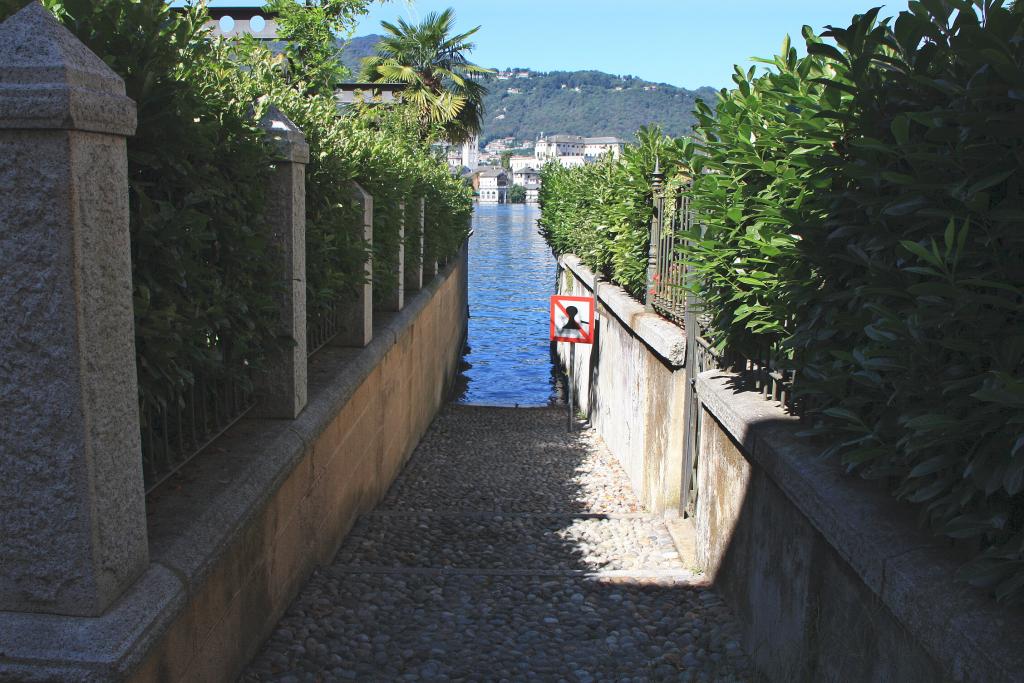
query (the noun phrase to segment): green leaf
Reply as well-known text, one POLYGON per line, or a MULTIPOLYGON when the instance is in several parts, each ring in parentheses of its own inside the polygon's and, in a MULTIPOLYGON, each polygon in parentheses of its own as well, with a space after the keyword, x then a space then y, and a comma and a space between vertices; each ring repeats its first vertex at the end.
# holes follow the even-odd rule
POLYGON ((903 248, 934 266, 943 270, 945 264, 932 252, 926 249, 917 243, 906 240, 901 240, 900 244, 903 248))
POLYGON ((909 133, 910 119, 903 116, 895 116, 891 125, 891 132, 898 145, 906 145, 909 141, 909 133))
POLYGON ((966 194, 970 196, 999 184, 1011 177, 1016 172, 1016 168, 1006 170, 987 176, 975 182, 967 189, 966 194))
POLYGON ((837 407, 833 407, 825 410, 822 412, 826 415, 833 418, 857 424, 863 424, 858 415, 849 409, 837 407))
POLYGON ((940 414, 924 414, 904 421, 905 426, 910 429, 922 431, 953 428, 959 425, 959 421, 948 416, 940 414))

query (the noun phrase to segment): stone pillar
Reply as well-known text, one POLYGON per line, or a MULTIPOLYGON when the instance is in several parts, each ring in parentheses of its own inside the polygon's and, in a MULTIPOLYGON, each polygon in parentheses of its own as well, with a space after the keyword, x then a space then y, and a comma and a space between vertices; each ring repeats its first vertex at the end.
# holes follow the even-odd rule
POLYGON ((391 291, 381 304, 381 310, 391 312, 401 311, 404 306, 405 258, 405 232, 404 228, 406 203, 404 199, 399 202, 399 220, 397 246, 397 266, 394 273, 382 273, 380 277, 391 279, 391 291))
POLYGON ((406 291, 418 291, 422 289, 424 280, 424 232, 425 210, 425 201, 423 197, 411 200, 416 210, 415 224, 411 227, 415 232, 413 241, 410 246, 414 250, 411 256, 407 252, 404 277, 404 283, 406 291))
POLYGON ((352 347, 366 347, 372 339, 373 313, 373 261, 372 256, 374 205, 373 196, 357 183, 353 181, 352 186, 353 193, 362 207, 362 238, 370 249, 364 268, 365 282, 359 287, 355 296, 340 307, 340 331, 332 341, 332 345, 352 347))
POLYGON ((0 397, 0 610, 86 616, 100 616, 149 566, 136 371, 129 227, 126 139, 136 128, 136 106, 125 94, 124 82, 35 1, 0 25, 0 397))
POLYGON ((267 359, 265 367, 258 379, 257 391, 259 398, 257 413, 259 417, 290 419, 297 417, 307 403, 307 342, 306 311, 305 168, 309 161, 309 148, 302 133, 277 107, 270 105, 260 124, 275 151, 275 165, 268 182, 265 212, 266 226, 281 264, 281 276, 286 284, 279 302, 280 317, 279 346, 267 359))

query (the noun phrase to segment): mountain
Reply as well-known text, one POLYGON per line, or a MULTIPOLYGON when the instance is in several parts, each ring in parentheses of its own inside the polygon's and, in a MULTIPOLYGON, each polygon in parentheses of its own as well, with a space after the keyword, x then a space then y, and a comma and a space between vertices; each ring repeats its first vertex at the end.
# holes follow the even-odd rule
MULTIPOLYGON (((587 136, 616 136, 631 141, 636 130, 643 125, 659 124, 671 136, 689 135, 695 122, 692 112, 697 98, 714 104, 716 90, 709 87, 692 90, 643 80, 633 76, 617 76, 598 71, 556 71, 543 73, 517 67, 503 72, 530 73, 528 77, 493 78, 488 82, 489 92, 484 101, 485 118, 480 144, 485 144, 491 140, 510 136, 522 140, 534 140, 541 134, 571 134, 587 136)), ((360 59, 372 53, 380 35, 356 37, 345 46, 342 59, 354 74, 358 73, 360 59)))
POLYGON ((371 34, 366 36, 355 37, 346 43, 342 43, 343 48, 342 55, 342 62, 352 73, 353 79, 357 79, 361 68, 361 59, 374 54, 374 47, 384 36, 377 34, 371 34))
POLYGON ((554 72, 540 73, 530 71, 530 77, 491 81, 490 90, 484 101, 485 119, 481 142, 508 136, 520 139, 536 139, 541 133, 598 136, 613 135, 631 141, 635 131, 643 125, 660 124, 666 133, 676 136, 689 134, 695 122, 692 112, 697 98, 714 103, 716 91, 710 87, 692 91, 661 83, 654 83, 629 76, 620 77, 597 71, 554 72))

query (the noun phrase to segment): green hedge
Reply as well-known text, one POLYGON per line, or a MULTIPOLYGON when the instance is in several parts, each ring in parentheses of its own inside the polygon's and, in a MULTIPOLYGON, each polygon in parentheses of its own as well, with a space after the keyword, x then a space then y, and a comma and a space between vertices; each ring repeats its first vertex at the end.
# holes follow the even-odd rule
POLYGON ((658 128, 645 129, 637 133, 637 144, 627 146, 618 160, 608 155, 594 164, 568 169, 556 163, 547 163, 541 170, 541 188, 539 198, 542 214, 539 224, 542 233, 557 254, 574 253, 591 269, 618 284, 642 300, 646 281, 646 268, 649 245, 649 228, 652 215, 651 200, 651 177, 657 161, 661 170, 672 173, 678 169, 685 155, 686 142, 665 137, 658 128))
MULTIPOLYGON (((232 88, 246 101, 258 101, 257 116, 271 102, 280 108, 305 134, 310 145, 310 163, 307 169, 307 248, 308 308, 310 317, 330 308, 363 281, 362 267, 372 248, 362 240, 362 214, 350 182, 359 182, 374 198, 373 244, 375 301, 380 302, 392 293, 396 280, 378 276, 396 271, 401 219, 400 202, 408 198, 410 207, 416 197, 424 196, 428 203, 445 203, 452 213, 471 212, 471 195, 463 183, 449 174, 446 165, 419 136, 419 127, 411 112, 403 108, 364 107, 351 109, 349 115, 338 117, 333 92, 317 92, 316 82, 285 78, 285 61, 254 40, 246 39, 239 43, 221 43, 219 47, 249 68, 228 73, 232 88)), ((438 239, 460 245, 467 235, 465 224, 451 219, 437 226, 438 239)), ((442 246, 446 257, 458 246, 442 246)))
POLYGON ((698 135, 703 141, 690 160, 696 176, 692 203, 703 229, 686 255, 701 276, 700 292, 712 314, 720 346, 745 354, 772 347, 779 363, 799 370, 799 390, 816 405, 814 433, 828 435, 834 454, 860 475, 889 482, 896 497, 916 504, 929 528, 976 550, 961 577, 1012 603, 1024 602, 1024 246, 1022 184, 1024 97, 1024 16, 997 1, 931 0, 912 4, 894 20, 877 21, 877 10, 855 17, 849 27, 829 29, 823 41, 804 29, 809 56, 800 59, 788 43, 763 75, 736 72, 736 89, 721 92, 715 109, 700 107, 698 135))

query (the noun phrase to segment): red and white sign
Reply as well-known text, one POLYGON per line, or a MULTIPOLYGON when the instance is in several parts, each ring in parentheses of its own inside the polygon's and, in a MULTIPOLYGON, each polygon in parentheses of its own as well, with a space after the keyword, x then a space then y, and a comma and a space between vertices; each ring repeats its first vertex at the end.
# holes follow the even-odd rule
POLYGON ((593 339, 595 308, 595 302, 593 297, 580 297, 555 295, 550 298, 550 340, 576 343, 593 344, 593 339))

